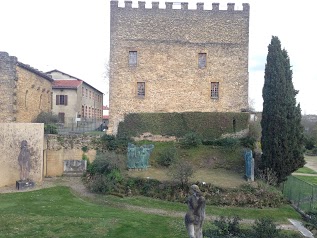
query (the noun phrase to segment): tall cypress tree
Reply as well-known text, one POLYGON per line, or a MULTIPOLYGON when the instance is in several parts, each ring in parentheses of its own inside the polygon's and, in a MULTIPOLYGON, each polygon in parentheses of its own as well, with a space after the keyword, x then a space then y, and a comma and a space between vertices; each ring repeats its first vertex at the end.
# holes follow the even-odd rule
POLYGON ((296 105, 296 94, 299 92, 294 89, 292 78, 292 72, 288 55, 285 49, 282 50, 280 40, 274 35, 268 48, 267 62, 265 68, 265 80, 262 93, 263 101, 263 109, 261 125, 262 129, 261 145, 262 147, 262 155, 260 169, 266 172, 270 171, 274 172, 277 177, 277 183, 281 183, 289 175, 305 164, 303 153, 303 129, 301 125, 301 113, 300 104, 296 105))

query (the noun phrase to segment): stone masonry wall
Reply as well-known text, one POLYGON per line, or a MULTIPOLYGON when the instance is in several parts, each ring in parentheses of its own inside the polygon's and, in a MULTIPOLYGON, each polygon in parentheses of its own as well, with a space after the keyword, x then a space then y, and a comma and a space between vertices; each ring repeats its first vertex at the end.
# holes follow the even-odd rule
POLYGON ((51 99, 52 85, 50 81, 42 77, 27 70, 20 66, 16 66, 16 70, 18 79, 17 84, 17 108, 18 108, 16 116, 18 122, 32 122, 36 118, 39 113, 43 111, 47 112, 51 111, 51 99))
POLYGON ((17 82, 16 69, 17 58, 12 56, 5 52, 0 52, 0 113, 0 122, 12 122, 16 120, 15 114, 16 110, 16 86, 17 82))
POLYGON ((44 128, 43 124, 27 123, 0 123, 0 187, 7 186, 15 184, 17 180, 20 180, 20 169, 18 161, 18 157, 21 150, 21 144, 22 140, 27 140, 28 148, 31 154, 31 161, 30 178, 37 183, 41 182, 43 178, 43 150, 44 128))
POLYGON ((90 163, 94 160, 96 155, 96 151, 92 142, 97 138, 83 135, 47 135, 45 139, 46 143, 46 149, 44 153, 46 159, 44 169, 44 176, 63 176, 63 171, 64 165, 63 167, 64 160, 82 160, 83 150, 82 152, 82 147, 86 146, 90 149, 85 153, 89 159, 90 163))
POLYGON ((111 1, 111 35, 110 58, 110 106, 109 133, 116 134, 118 123, 124 119, 124 115, 129 113, 152 112, 186 112, 190 111, 211 112, 239 112, 247 108, 248 102, 248 53, 249 31, 249 4, 243 4, 243 10, 234 10, 234 4, 228 4, 228 10, 219 10, 219 4, 213 4, 213 10, 203 10, 203 3, 197 3, 197 10, 189 10, 186 4, 182 2, 182 9, 173 9, 171 3, 166 3, 166 9, 159 9, 157 3, 153 3, 152 9, 145 9, 143 2, 139 2, 139 8, 132 8, 131 1, 126 1, 124 8, 118 7, 118 1, 111 1), (211 82, 219 82, 219 99, 211 99, 211 82), (198 53, 207 53, 207 64, 205 68, 198 68, 198 53), (137 66, 129 66, 128 62, 129 56, 129 51, 137 51, 137 66), (145 82, 145 97, 137 96, 137 82, 145 82))

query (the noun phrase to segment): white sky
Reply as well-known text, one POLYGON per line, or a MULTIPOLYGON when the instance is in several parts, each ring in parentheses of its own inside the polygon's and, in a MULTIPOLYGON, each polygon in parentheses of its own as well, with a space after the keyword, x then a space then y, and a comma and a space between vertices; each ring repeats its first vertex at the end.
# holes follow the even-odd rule
MULTIPOLYGON (((17 56, 18 60, 42 71, 57 69, 84 80, 106 94, 104 104, 108 105, 108 85, 104 77, 105 67, 109 57, 109 32, 110 19, 109 0, 0 0, 0 51, 6 51, 12 56, 17 56)), ((249 59, 249 96, 257 111, 262 110, 262 89, 264 81, 264 70, 267 52, 267 47, 270 42, 272 34, 278 36, 284 48, 288 51, 293 69, 293 80, 295 89, 300 90, 296 100, 300 102, 303 114, 317 114, 317 108, 315 104, 317 97, 317 77, 316 62, 314 58, 317 54, 317 37, 315 32, 317 20, 317 1, 313 0, 290 1, 286 0, 240 0, 234 1, 214 0, 178 0, 178 2, 189 2, 189 8, 195 8, 196 2, 205 2, 205 9, 211 9, 211 2, 220 2, 220 9, 226 9, 227 2, 236 2, 235 8, 241 10, 243 1, 250 3, 250 36, 249 59)), ((164 1, 160 1, 160 9, 165 7, 164 1)), ((146 7, 150 7, 152 2, 147 0, 146 7)), ((125 1, 119 0, 119 6, 123 6, 125 1)), ((137 1, 133 0, 133 6, 137 7, 137 1)))

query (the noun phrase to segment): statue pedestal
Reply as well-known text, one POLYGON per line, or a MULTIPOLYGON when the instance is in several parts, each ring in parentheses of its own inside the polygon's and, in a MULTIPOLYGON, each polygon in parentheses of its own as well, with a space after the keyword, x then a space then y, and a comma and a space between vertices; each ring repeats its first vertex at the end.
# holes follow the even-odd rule
POLYGON ((22 190, 30 188, 33 188, 35 185, 34 181, 28 180, 18 180, 20 181, 16 181, 16 187, 18 190, 22 190))

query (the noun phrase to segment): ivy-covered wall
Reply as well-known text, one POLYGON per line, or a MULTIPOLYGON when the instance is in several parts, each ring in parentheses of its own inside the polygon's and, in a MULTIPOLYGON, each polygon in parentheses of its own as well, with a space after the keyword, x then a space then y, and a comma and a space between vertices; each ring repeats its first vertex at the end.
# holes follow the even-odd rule
POLYGON ((247 128, 248 128, 249 117, 249 113, 236 113, 230 112, 226 113, 210 112, 186 112, 184 113, 135 113, 126 115, 124 121, 119 123, 118 134, 119 137, 125 136, 132 137, 141 135, 142 133, 149 132, 158 135, 169 135, 179 137, 181 137, 190 132, 194 132, 200 135, 204 139, 215 139, 224 134, 238 132, 247 128))

